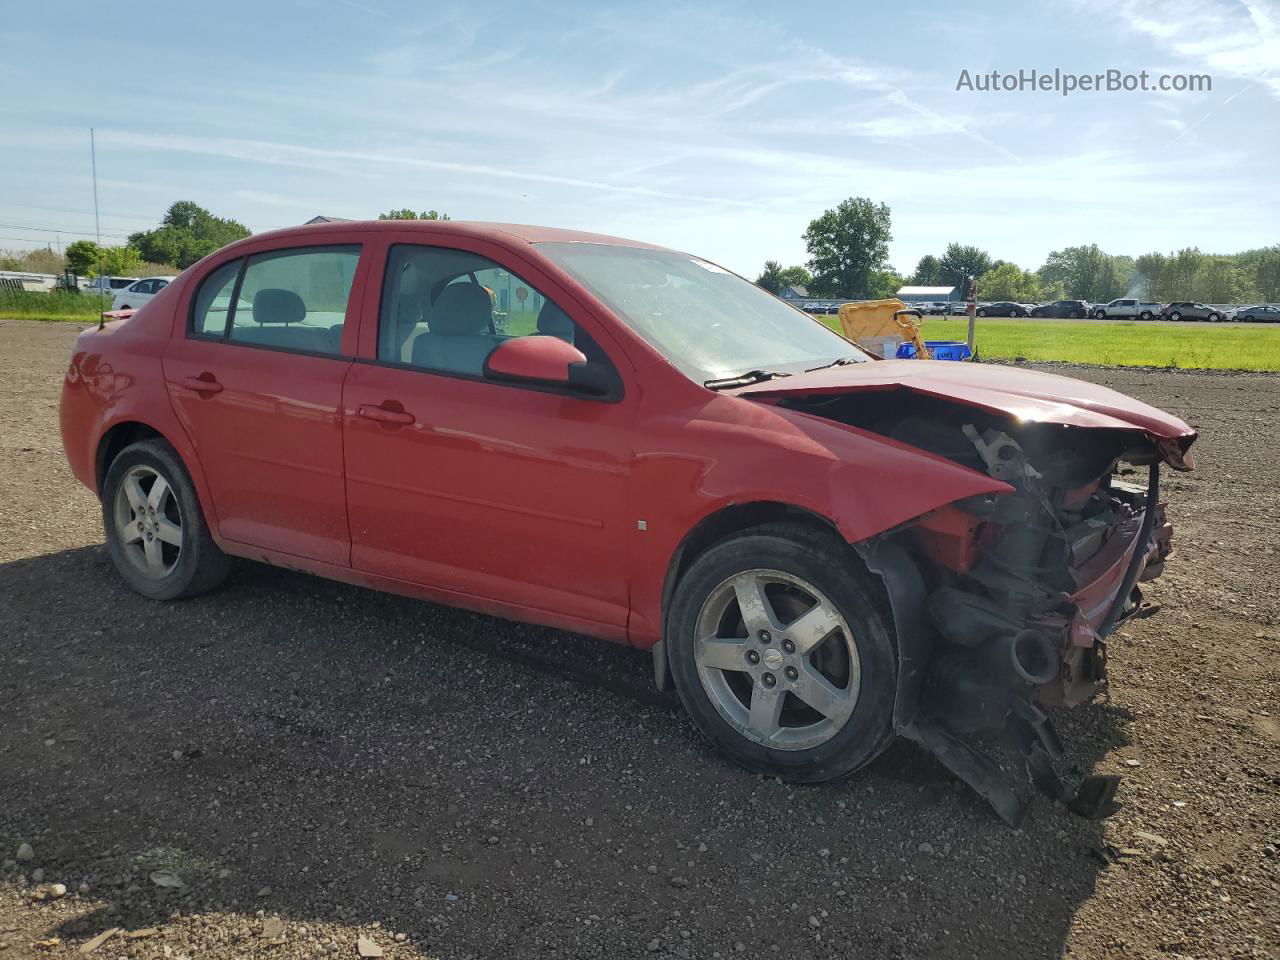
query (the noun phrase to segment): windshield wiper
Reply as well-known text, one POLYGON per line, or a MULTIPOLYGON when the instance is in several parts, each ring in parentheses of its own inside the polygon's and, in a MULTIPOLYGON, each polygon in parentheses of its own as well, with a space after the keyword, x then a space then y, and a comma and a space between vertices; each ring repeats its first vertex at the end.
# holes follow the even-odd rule
POLYGON ((859 358, 852 356, 848 356, 835 359, 829 363, 806 369, 805 373, 826 369, 837 366, 847 365, 853 363, 861 362, 859 358))
POLYGON ((715 390, 749 385, 781 377, 791 376, 791 374, 782 372, 757 369, 736 376, 704 381, 704 386, 710 389, 715 390))

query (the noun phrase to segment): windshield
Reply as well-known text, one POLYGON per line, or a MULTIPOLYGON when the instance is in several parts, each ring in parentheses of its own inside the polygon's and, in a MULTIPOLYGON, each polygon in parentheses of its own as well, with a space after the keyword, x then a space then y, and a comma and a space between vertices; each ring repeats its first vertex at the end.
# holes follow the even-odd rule
POLYGON ((713 264, 682 253, 614 245, 570 242, 538 244, 540 250, 578 279, 646 341, 697 382, 737 376, 756 370, 792 373, 846 358, 868 362, 870 358, 818 321, 788 305, 753 284, 713 264))

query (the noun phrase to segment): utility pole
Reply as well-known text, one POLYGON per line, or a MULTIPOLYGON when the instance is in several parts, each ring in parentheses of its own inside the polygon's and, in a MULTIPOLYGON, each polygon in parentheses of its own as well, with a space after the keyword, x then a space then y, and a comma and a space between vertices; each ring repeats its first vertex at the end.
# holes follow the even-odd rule
POLYGON ((95 219, 95 241, 100 248, 101 245, 100 225, 98 195, 96 173, 96 155, 95 132, 93 128, 90 129, 91 141, 91 161, 93 188, 94 207, 95 219))

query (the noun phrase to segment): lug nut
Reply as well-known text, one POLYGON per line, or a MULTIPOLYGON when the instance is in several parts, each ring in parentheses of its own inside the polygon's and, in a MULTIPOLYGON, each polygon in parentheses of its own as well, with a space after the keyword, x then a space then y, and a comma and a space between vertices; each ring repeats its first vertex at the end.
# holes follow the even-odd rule
POLYGON ((785 653, 790 654, 794 654, 796 649, 794 642, 789 639, 783 641, 782 646, 785 653))
POLYGON ((760 655, 754 650, 749 650, 746 655, 746 658, 749 663, 753 665, 759 663, 760 659, 760 655))
POLYGON ((788 680, 794 682, 798 677, 798 672, 794 667, 788 666, 784 672, 788 680))
POLYGON ((776 677, 771 673, 765 673, 762 678, 762 681, 766 687, 774 687, 776 684, 776 677))
POLYGON ((759 633, 759 641, 763 644, 769 644, 772 640, 770 632, 766 630, 761 630, 759 633))

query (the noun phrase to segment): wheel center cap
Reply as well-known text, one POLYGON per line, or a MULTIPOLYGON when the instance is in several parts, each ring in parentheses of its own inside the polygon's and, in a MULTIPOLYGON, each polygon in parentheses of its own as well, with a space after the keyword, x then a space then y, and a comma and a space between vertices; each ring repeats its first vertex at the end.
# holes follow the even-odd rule
POLYGON ((780 668, 784 661, 783 653, 775 648, 769 648, 763 653, 762 660, 765 667, 771 670, 776 670, 780 668))

